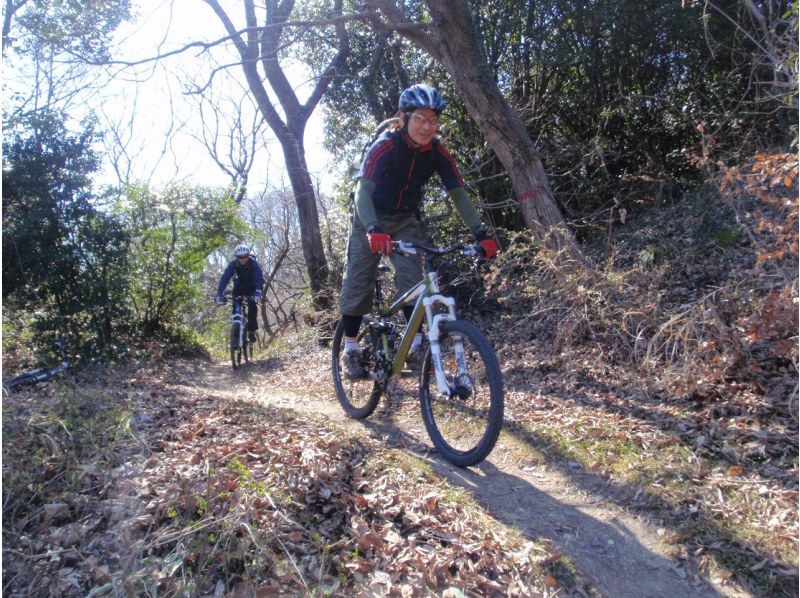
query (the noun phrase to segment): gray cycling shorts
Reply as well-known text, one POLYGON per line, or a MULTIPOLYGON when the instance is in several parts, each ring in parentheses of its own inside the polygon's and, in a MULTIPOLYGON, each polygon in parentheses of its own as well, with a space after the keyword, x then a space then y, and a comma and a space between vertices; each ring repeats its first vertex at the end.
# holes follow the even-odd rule
MULTIPOLYGON (((340 300, 340 308, 343 315, 364 315, 370 311, 373 305, 374 286, 380 255, 372 253, 369 246, 366 230, 356 215, 351 220, 347 248, 347 257, 340 300)), ((425 237, 422 226, 413 214, 385 214, 378 212, 379 226, 395 241, 425 242, 425 237)), ((419 255, 401 256, 393 253, 389 256, 395 270, 395 289, 397 296, 409 290, 423 278, 419 255)))

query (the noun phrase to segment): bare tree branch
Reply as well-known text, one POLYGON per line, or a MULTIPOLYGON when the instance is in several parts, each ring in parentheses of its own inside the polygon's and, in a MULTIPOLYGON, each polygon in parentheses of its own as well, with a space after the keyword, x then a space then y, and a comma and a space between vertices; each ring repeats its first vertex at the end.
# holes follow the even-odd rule
POLYGON ((2 54, 5 58, 5 52, 11 41, 10 35, 11 25, 11 21, 16 12, 30 0, 21 0, 15 3, 13 0, 6 0, 5 5, 2 33, 2 54))
POLYGON ((408 74, 402 62, 402 58, 401 54, 402 48, 402 43, 400 39, 396 39, 391 45, 391 55, 393 64, 397 78, 398 86, 398 92, 409 87, 411 85, 408 74))
POLYGON ((441 56, 441 48, 428 25, 418 24, 406 18, 394 0, 366 0, 365 4, 369 12, 369 21, 372 25, 381 29, 398 32, 411 41, 418 47, 438 60, 441 56))
MULTIPOLYGON (((300 115, 301 106, 292 87, 278 61, 278 50, 280 38, 283 31, 283 24, 288 18, 294 7, 294 0, 287 0, 279 5, 275 0, 267 0, 265 9, 267 24, 263 32, 255 32, 251 31, 248 35, 253 37, 260 47, 261 61, 269 82, 279 99, 286 115, 287 120, 293 120, 300 115)), ((250 12, 254 12, 252 18, 255 25, 255 15, 252 0, 246 0, 249 26, 250 12)))
MULTIPOLYGON (((339 22, 335 24, 338 43, 337 53, 330 62, 327 67, 319 77, 315 88, 303 107, 306 119, 309 117, 323 96, 335 76, 337 76, 340 70, 343 66, 349 53, 349 39, 343 22, 339 22)), ((342 12, 342 0, 334 0, 334 12, 342 12)))
POLYGON ((236 42, 251 33, 259 34, 264 31, 275 28, 280 29, 294 27, 300 28, 317 27, 332 25, 343 25, 348 22, 369 20, 373 17, 369 12, 353 13, 327 19, 288 21, 272 25, 246 27, 238 30, 234 27, 224 11, 215 0, 202 0, 212 7, 217 15, 223 23, 227 22, 230 26, 226 25, 227 35, 211 41, 193 41, 173 50, 168 51, 149 57, 133 61, 117 60, 92 61, 84 60, 86 64, 97 66, 117 65, 131 67, 155 62, 184 53, 195 48, 199 48, 203 52, 211 49, 227 42, 236 42), (224 17, 223 19, 217 11, 218 6, 224 17))
POLYGON ((377 124, 384 120, 383 107, 375 90, 374 82, 381 64, 381 60, 386 49, 389 33, 374 31, 378 39, 373 51, 365 73, 360 79, 367 101, 370 110, 377 124))
POLYGON ((258 140, 262 131, 263 117, 255 106, 246 114, 244 103, 249 97, 246 93, 240 100, 235 101, 231 98, 218 99, 201 95, 198 103, 201 117, 201 128, 200 135, 192 135, 205 146, 210 156, 223 172, 230 177, 233 197, 237 204, 241 203, 246 193, 250 170, 254 164, 258 140), (224 151, 220 148, 221 143, 228 146, 224 151), (231 107, 225 110, 221 109, 223 104, 231 107))

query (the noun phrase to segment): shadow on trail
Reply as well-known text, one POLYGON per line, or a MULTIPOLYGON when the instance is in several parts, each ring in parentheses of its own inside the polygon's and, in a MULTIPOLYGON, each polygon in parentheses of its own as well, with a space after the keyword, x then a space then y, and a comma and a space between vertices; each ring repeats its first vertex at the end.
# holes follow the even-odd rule
MULTIPOLYGON (((408 388, 395 388, 388 398, 384 397, 372 418, 360 422, 371 435, 385 445, 415 453, 454 485, 471 493, 501 521, 535 537, 546 539, 563 548, 590 582, 607 596, 720 596, 704 584, 692 585, 681 567, 642 544, 623 523, 612 518, 607 521, 600 520, 610 509, 595 509, 591 502, 579 507, 559 500, 537 486, 536 475, 515 475, 501 470, 492 463, 494 457, 472 469, 455 468, 442 460, 432 448, 421 419, 417 397, 408 388), (581 509, 600 513, 597 518, 581 509)), ((751 547, 741 538, 721 528, 716 521, 700 513, 688 514, 682 519, 674 514, 675 506, 657 494, 642 490, 638 484, 620 482, 600 473, 587 471, 578 467, 560 447, 547 438, 515 423, 506 421, 503 429, 514 441, 542 452, 548 469, 558 472, 565 480, 565 485, 594 496, 601 495, 619 500, 616 504, 627 511, 629 517, 664 514, 666 520, 661 526, 685 535, 687 522, 696 530, 691 543, 713 553, 712 543, 721 541, 729 554, 735 555, 735 569, 741 571, 764 567, 758 563, 779 561, 772 555, 751 547), (637 496, 639 500, 630 505, 629 500, 637 496)), ((790 577, 772 578, 771 595, 796 595, 796 579, 790 577)), ((247 379, 256 379, 259 371, 281 369, 281 359, 253 363, 242 375, 247 379)), ((697 557, 689 555, 690 569, 695 569, 697 557)), ((772 574, 765 570, 756 574, 767 576, 772 574)), ((240 373, 229 371, 237 380, 240 373)))
MULTIPOLYGON (((475 468, 465 469, 452 466, 439 457, 431 446, 421 422, 418 435, 413 436, 401 430, 390 411, 383 416, 361 422, 372 436, 389 446, 411 451, 424 460, 451 484, 468 492, 488 508, 497 519, 536 539, 547 539, 565 552, 589 584, 606 596, 659 597, 669 592, 682 596, 721 596, 701 583, 693 584, 686 579, 686 573, 673 562, 654 552, 637 540, 637 536, 616 518, 603 521, 555 498, 524 478, 502 471, 487 460, 475 468)), ((584 588, 573 588, 581 594, 584 588)))
MULTIPOLYGON (((736 568, 740 571, 755 571, 761 568, 765 562, 782 562, 779 557, 751 546, 743 538, 722 528, 716 521, 697 511, 690 515, 687 510, 678 517, 676 507, 683 510, 683 505, 675 505, 649 491, 643 491, 639 485, 621 482, 601 473, 591 472, 579 467, 552 441, 527 429, 522 425, 505 422, 504 429, 518 440, 539 451, 545 456, 549 468, 556 470, 585 492, 598 493, 620 500, 628 513, 649 516, 663 514, 665 520, 660 523, 664 528, 671 528, 680 534, 685 534, 684 526, 691 521, 695 549, 698 544, 713 553, 711 545, 720 543, 730 552, 736 554, 736 568), (631 500, 638 495, 640 499, 635 504, 631 500), (702 536, 703 530, 707 530, 707 538, 702 536)), ((769 595, 796 596, 796 579, 773 579, 769 595)))
MULTIPOLYGON (((415 397, 406 391, 401 397, 393 396, 375 415, 381 418, 363 422, 365 426, 388 445, 410 450, 427 460, 453 484, 461 486, 489 505, 499 518, 523 531, 544 537, 563 547, 573 556, 569 547, 587 543, 577 538, 592 538, 590 544, 600 554, 581 563, 581 557, 574 556, 580 571, 596 572, 595 581, 614 595, 643 596, 643 587, 629 588, 613 587, 613 578, 599 579, 604 564, 614 568, 627 567, 629 563, 611 558, 605 563, 596 562, 612 553, 622 559, 619 548, 621 541, 631 543, 630 536, 554 499, 522 478, 500 471, 489 460, 473 469, 454 468, 435 455, 421 421, 415 397), (420 423, 413 436, 400 429, 396 417, 409 401, 414 403, 420 423), (516 489, 515 494, 519 499, 512 508, 504 507, 498 499, 506 486, 516 489), (561 519, 574 523, 559 523, 561 519)), ((676 506, 654 493, 642 490, 639 485, 620 482, 600 473, 591 472, 575 466, 567 454, 552 441, 527 429, 522 425, 505 421, 504 430, 520 442, 542 453, 547 461, 547 466, 571 481, 582 492, 610 497, 624 503, 622 507, 632 515, 666 515, 662 526, 685 535, 687 522, 695 535, 692 549, 721 542, 725 551, 736 555, 736 569, 743 571, 762 568, 764 562, 781 562, 780 558, 751 546, 742 538, 724 529, 713 519, 701 513, 687 514, 685 519, 674 516, 676 506), (634 504, 629 504, 636 495, 640 499, 634 504)), ((687 584, 680 576, 686 573, 640 544, 640 549, 632 552, 649 555, 643 559, 636 559, 644 574, 659 576, 672 569, 672 577, 687 584)), ((771 578, 771 595, 793 595, 793 580, 789 578, 771 578)), ((710 588, 692 587, 690 595, 716 595, 710 588)), ((692 569, 697 569, 696 557, 690 559, 692 569)))

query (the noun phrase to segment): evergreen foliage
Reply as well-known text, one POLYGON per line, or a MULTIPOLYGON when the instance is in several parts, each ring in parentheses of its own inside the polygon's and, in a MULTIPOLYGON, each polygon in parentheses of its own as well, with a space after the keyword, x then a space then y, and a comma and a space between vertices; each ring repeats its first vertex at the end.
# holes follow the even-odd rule
POLYGON ((226 190, 175 184, 158 191, 142 184, 129 186, 116 201, 115 211, 129 233, 132 241, 129 250, 132 308, 141 327, 147 333, 182 325, 182 314, 191 302, 197 300, 201 294, 201 276, 207 256, 230 240, 238 238, 246 229, 237 212, 237 206, 226 190))
MULTIPOLYGON (((796 58, 797 5, 788 1, 776 2, 768 12, 770 39, 736 0, 705 3, 662 0, 589 2, 578 0, 536 3, 519 0, 470 2, 487 61, 503 93, 522 118, 541 156, 562 210, 579 232, 608 221, 621 207, 629 213, 644 202, 673 197, 700 184, 710 145, 717 154, 776 145, 787 147, 796 136, 796 80, 790 72, 796 58), (777 83, 791 91, 783 96, 774 92, 777 83), (788 68, 778 57, 786 55, 788 68)), ((389 50, 398 38, 373 33, 353 39, 349 72, 336 82, 326 102, 328 145, 353 158, 377 120, 376 104, 387 117, 399 90, 399 73, 389 50), (374 52, 383 38, 387 40, 376 66, 374 52)), ((410 82, 424 81, 442 87, 449 102, 442 131, 451 152, 457 157, 468 182, 485 206, 491 206, 494 223, 516 231, 524 229, 507 176, 438 66, 419 51, 403 43, 402 56, 410 82)), ((424 3, 408 3, 409 14, 425 13, 424 3)))
POLYGON ((121 23, 131 18, 131 0, 35 0, 28 2, 7 3, 6 8, 12 14, 6 15, 9 31, 4 31, 4 46, 19 38, 20 42, 15 47, 18 51, 35 55, 63 52, 86 60, 95 61, 108 59, 108 48, 111 36, 121 23), (15 23, 11 24, 11 16, 15 16, 15 23))
POLYGON ((200 277, 208 255, 243 232, 244 227, 237 214, 237 206, 225 190, 174 185, 160 191, 141 185, 128 187, 121 195, 109 190, 105 198, 95 196, 90 185, 100 162, 91 145, 96 137, 90 123, 79 133, 72 133, 66 128, 63 115, 42 111, 24 118, 3 143, 3 298, 6 309, 20 316, 37 331, 36 345, 52 347, 55 333, 66 333, 73 352, 83 357, 118 355, 126 351, 134 335, 166 330, 174 335, 187 323, 182 316, 201 295, 200 277), (99 207, 110 202, 110 211, 99 207))
POLYGON ((90 124, 77 134, 68 132, 60 115, 46 112, 25 120, 23 128, 12 130, 3 142, 3 299, 6 307, 23 311, 30 315, 38 331, 70 332, 74 349, 91 354, 111 352, 115 330, 123 326, 127 316, 125 293, 127 288, 126 257, 127 234, 118 220, 98 210, 91 189, 91 176, 98 168, 98 158, 90 147, 95 135, 90 124))

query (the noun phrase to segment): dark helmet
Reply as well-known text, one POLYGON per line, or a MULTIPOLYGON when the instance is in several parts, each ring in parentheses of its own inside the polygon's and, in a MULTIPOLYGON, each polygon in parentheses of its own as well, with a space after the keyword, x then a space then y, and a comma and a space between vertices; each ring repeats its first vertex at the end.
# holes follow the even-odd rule
POLYGON ((403 91, 399 99, 399 110, 403 112, 410 112, 416 109, 425 108, 433 110, 438 114, 444 110, 446 103, 441 93, 435 88, 431 86, 423 84, 416 84, 403 91))

